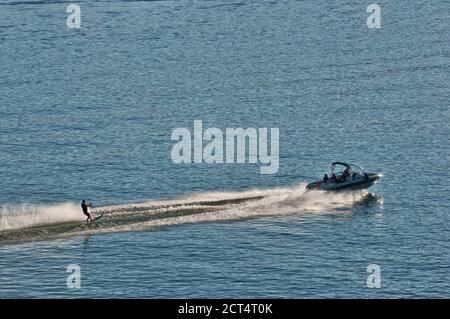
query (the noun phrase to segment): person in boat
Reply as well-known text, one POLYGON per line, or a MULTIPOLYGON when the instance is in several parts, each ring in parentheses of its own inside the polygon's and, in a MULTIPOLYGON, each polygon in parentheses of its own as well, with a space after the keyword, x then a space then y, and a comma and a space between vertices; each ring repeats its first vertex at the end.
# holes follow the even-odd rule
POLYGON ((87 216, 87 220, 85 221, 93 221, 92 217, 89 211, 89 207, 92 207, 92 204, 90 203, 86 203, 86 201, 84 200, 82 200, 82 204, 81 205, 83 213, 83 214, 87 216))
POLYGON ((336 183, 337 181, 336 175, 334 172, 331 177, 331 182, 336 183))
POLYGON ((345 182, 347 177, 350 177, 350 173, 349 168, 346 168, 343 173, 343 182, 345 182))
POLYGON ((326 183, 329 181, 329 178, 327 174, 325 174, 323 178, 323 182, 326 183))

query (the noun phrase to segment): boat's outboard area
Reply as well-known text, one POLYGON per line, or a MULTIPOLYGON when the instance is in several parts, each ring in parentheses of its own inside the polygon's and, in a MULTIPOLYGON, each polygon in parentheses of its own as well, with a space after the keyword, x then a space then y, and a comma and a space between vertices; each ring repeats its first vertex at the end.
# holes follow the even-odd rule
POLYGON ((378 182, 383 175, 376 173, 367 173, 362 169, 356 165, 342 162, 335 162, 332 164, 331 175, 325 174, 322 180, 315 181, 308 184, 306 187, 309 190, 337 191, 350 190, 359 190, 368 188, 378 182), (343 167, 342 171, 337 170, 338 167, 343 167))

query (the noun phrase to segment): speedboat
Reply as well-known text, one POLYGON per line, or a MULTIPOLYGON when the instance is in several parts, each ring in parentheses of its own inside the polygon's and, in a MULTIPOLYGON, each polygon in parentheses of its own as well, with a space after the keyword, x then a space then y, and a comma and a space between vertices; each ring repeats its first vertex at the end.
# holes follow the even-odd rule
POLYGON ((323 179, 309 183, 306 187, 307 190, 339 191, 348 190, 357 190, 366 189, 377 183, 382 176, 382 174, 374 173, 367 173, 362 169, 356 165, 342 162, 334 162, 332 165, 330 178, 326 173, 323 179))

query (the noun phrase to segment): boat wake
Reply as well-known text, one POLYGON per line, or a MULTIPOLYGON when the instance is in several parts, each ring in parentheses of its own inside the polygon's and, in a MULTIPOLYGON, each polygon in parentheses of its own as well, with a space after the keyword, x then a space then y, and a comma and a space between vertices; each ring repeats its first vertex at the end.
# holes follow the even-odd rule
POLYGON ((143 203, 133 204, 104 206, 93 209, 94 215, 103 214, 103 218, 95 223, 84 223, 84 216, 80 210, 79 204, 69 203, 50 205, 35 205, 5 206, 0 208, 0 244, 26 241, 43 240, 82 235, 144 230, 155 227, 191 223, 206 222, 231 221, 269 216, 276 216, 311 213, 322 213, 351 212, 354 206, 368 201, 379 200, 379 196, 363 191, 340 193, 327 193, 320 191, 305 191, 306 184, 302 184, 296 186, 270 189, 257 189, 239 192, 219 192, 198 194, 167 200, 156 200, 143 203))

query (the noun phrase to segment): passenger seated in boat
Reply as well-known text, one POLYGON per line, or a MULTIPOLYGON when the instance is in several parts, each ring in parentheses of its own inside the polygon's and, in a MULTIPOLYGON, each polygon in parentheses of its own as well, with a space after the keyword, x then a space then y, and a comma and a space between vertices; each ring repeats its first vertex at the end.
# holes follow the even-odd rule
POLYGON ((326 173, 323 178, 323 182, 327 183, 329 179, 328 175, 326 173))
POLYGON ((342 178, 344 183, 346 180, 346 178, 350 176, 350 173, 348 168, 346 168, 343 173, 343 177, 342 178))
POLYGON ((334 172, 331 177, 331 182, 336 183, 337 181, 336 175, 334 172))

